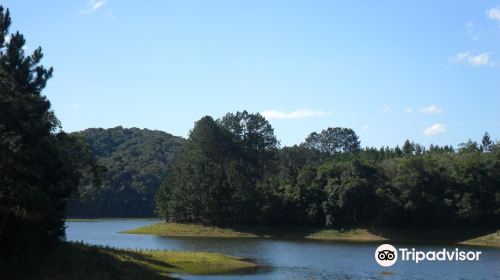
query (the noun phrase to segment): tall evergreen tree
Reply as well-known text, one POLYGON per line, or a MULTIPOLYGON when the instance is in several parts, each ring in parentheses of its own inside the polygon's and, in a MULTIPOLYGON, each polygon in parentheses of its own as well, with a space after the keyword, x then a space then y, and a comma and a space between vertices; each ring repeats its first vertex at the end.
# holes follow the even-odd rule
POLYGON ((26 55, 23 49, 25 42, 23 35, 18 32, 10 35, 10 40, 5 41, 11 21, 9 11, 0 6, 0 257, 15 253, 18 257, 24 251, 55 241, 64 234, 64 222, 66 201, 82 179, 85 174, 91 174, 92 162, 89 150, 81 140, 70 136, 61 131, 59 122, 51 108, 50 103, 41 93, 52 74, 52 68, 47 69, 39 64, 43 56, 41 48, 37 48, 31 55, 26 55))
POLYGON ((410 140, 406 140, 403 146, 403 150, 402 148, 403 154, 408 155, 412 155, 415 151, 415 145, 414 143, 409 141, 410 140))
MULTIPOLYGON (((230 188, 226 174, 227 163, 233 149, 230 135, 220 128, 211 117, 206 116, 195 123, 187 142, 174 158, 169 174, 157 194, 157 206, 159 214, 170 221, 210 224, 224 224, 232 220, 232 203, 231 199, 235 188, 230 188)), ((239 178, 234 178, 239 183, 245 182, 239 178)))
POLYGON ((485 133, 482 139, 481 144, 482 142, 481 148, 484 152, 488 152, 492 150, 493 142, 490 137, 488 133, 489 132, 485 132, 485 133))

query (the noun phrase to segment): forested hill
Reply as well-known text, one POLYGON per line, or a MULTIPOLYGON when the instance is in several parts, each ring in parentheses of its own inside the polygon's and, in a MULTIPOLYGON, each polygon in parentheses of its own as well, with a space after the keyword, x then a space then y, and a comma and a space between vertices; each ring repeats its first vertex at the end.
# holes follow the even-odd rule
POLYGON ((98 164, 104 168, 101 175, 102 181, 100 186, 84 185, 79 187, 79 191, 69 205, 68 210, 68 217, 154 217, 154 196, 167 172, 167 167, 175 151, 184 143, 184 139, 162 131, 134 128, 124 128, 119 126, 111 129, 91 128, 73 134, 82 136, 89 145, 92 153, 98 164))

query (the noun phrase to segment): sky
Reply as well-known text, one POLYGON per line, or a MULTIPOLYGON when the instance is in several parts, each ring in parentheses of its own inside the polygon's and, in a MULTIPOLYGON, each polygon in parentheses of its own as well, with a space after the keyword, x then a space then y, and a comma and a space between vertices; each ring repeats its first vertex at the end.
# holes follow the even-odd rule
POLYGON ((270 121, 282 146, 299 144, 309 133, 331 127, 350 127, 360 136, 362 146, 399 146, 407 139, 423 144, 456 145, 469 139, 480 140, 486 130, 495 141, 500 139, 500 0, 428 1, 297 1, 259 0, 223 1, 159 0, 155 1, 101 0, 43 1, 13 0, 0 3, 10 9, 13 22, 10 32, 20 31, 27 37, 26 53, 41 45, 45 55, 42 64, 54 67, 54 75, 43 92, 49 99, 65 131, 71 132, 91 127, 111 127, 118 126, 156 129, 186 137, 195 121, 206 115, 218 118, 229 112, 245 110, 262 114, 270 121))

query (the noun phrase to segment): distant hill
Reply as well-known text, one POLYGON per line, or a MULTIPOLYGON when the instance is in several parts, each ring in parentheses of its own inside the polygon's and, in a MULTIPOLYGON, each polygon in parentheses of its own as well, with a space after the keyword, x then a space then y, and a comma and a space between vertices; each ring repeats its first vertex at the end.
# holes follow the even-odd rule
POLYGON ((119 126, 111 129, 90 128, 80 132, 73 133, 84 137, 98 163, 106 169, 103 173, 101 186, 84 185, 80 187, 78 193, 69 204, 68 211, 68 217, 154 217, 154 196, 167 172, 168 165, 176 149, 182 146, 185 140, 162 131, 134 128, 124 128, 119 126))

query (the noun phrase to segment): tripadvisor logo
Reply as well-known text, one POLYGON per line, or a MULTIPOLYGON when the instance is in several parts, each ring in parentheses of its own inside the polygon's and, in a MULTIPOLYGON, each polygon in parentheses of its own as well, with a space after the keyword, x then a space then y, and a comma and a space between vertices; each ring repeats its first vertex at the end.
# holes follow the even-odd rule
POLYGON ((391 266, 395 264, 398 258, 398 253, 395 247, 389 244, 383 244, 378 247, 375 252, 375 259, 379 265, 386 267, 387 267, 391 266))
POLYGON ((419 251, 414 248, 410 249, 406 248, 401 248, 397 249, 393 246, 389 244, 382 244, 375 251, 375 259, 378 264, 382 266, 387 267, 394 265, 398 260, 398 254, 400 261, 409 261, 417 263, 417 264, 422 261, 479 261, 482 251, 462 251, 457 248, 454 250, 448 250, 444 248, 438 251, 419 251))

